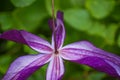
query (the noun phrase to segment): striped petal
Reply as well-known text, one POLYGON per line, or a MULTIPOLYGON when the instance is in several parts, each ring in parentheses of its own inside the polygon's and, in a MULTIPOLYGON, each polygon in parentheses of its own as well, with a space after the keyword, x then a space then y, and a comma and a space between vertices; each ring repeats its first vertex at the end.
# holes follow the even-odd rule
POLYGON ((56 57, 52 57, 54 58, 50 61, 47 72, 46 80, 61 80, 62 77, 64 73, 64 67, 62 58, 58 56, 54 56, 56 57))
POLYGON ((13 62, 10 67, 8 71, 4 77, 3 80, 25 80, 34 72, 41 67, 46 63, 50 60, 48 59, 52 56, 49 54, 40 54, 36 55, 29 55, 20 57, 13 62))
POLYGON ((64 59, 68 60, 82 64, 84 64, 96 69, 100 71, 105 72, 110 75, 112 76, 119 77, 120 77, 120 57, 111 53, 106 52, 98 48, 97 48, 90 43, 86 41, 80 41, 82 42, 77 42, 66 46, 61 50, 61 54, 64 59))
MULTIPOLYGON (((53 32, 53 19, 49 19, 48 22, 50 28, 53 32)), ((56 22, 55 25, 56 27, 56 22)))
MULTIPOLYGON (((56 45, 57 49, 61 48, 63 44, 65 36, 65 31, 63 21, 63 13, 59 11, 57 13, 56 25, 55 28, 55 32, 53 32, 52 37, 52 42, 53 48, 55 43, 56 41, 56 45), (55 34, 54 35, 54 33, 55 33, 55 34)), ((52 22, 52 21, 51 20, 51 22, 52 22)), ((50 26, 51 26, 51 25, 50 24, 50 26)))
MULTIPOLYGON (((57 13, 57 19, 61 20, 63 23, 63 12, 59 11, 57 13)), ((48 22, 49 26, 53 31, 53 19, 49 19, 48 22)), ((55 25, 56 27, 56 22, 55 25)))
POLYGON ((37 51, 43 53, 51 53, 52 51, 52 49, 49 43, 43 39, 34 35, 35 34, 32 34, 23 30, 19 31, 17 30, 9 30, 11 31, 7 31, 0 35, 0 38, 13 41, 28 45, 28 46, 37 51))

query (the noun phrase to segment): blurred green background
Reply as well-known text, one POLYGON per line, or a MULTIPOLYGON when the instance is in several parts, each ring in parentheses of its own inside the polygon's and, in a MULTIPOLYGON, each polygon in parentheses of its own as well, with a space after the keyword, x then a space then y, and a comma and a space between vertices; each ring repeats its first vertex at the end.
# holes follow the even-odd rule
MULTIPOLYGON (((55 0, 55 11, 60 10, 64 12, 64 22, 66 30, 66 37, 64 45, 77 41, 83 40, 87 40, 91 42, 96 46, 100 48, 118 55, 120 55, 120 0, 55 0)), ((21 30, 22 29, 35 34, 49 41, 51 41, 51 32, 48 26, 48 19, 51 18, 51 0, 0 0, 0 33, 1 33, 8 30, 15 29, 21 30)), ((13 61, 18 57, 23 55, 32 54, 38 53, 34 51, 27 47, 27 46, 9 41, 4 40, 0 40, 0 80, 1 80, 8 68, 12 61, 13 61)), ((105 73, 99 72, 93 69, 83 65, 75 64, 77 63, 72 63, 68 61, 64 61, 65 67, 65 73, 63 79, 64 80, 115 80, 115 78, 111 77, 105 73)), ((47 65, 46 65, 32 75, 28 80, 45 80, 46 72, 47 65)))

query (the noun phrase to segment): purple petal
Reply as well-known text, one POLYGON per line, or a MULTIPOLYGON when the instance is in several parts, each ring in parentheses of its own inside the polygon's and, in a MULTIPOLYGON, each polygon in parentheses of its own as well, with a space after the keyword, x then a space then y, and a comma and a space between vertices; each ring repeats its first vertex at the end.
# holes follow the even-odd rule
MULTIPOLYGON (((59 11, 57 13, 57 18, 63 22, 63 12, 59 11)), ((49 19, 48 22, 49 25, 52 30, 53 30, 53 19, 49 19)), ((56 27, 56 23, 55 21, 55 25, 56 27)))
POLYGON ((52 37, 52 43, 53 47, 56 41, 56 45, 57 49, 62 47, 64 41, 65 35, 65 31, 63 21, 63 13, 62 12, 58 12, 57 15, 56 23, 55 32, 53 32, 52 37), (55 33, 55 34, 54 35, 54 33, 55 33), (54 38, 55 38, 55 39, 54 40, 54 38))
POLYGON ((86 41, 80 41, 82 42, 77 42, 66 46, 61 50, 61 54, 64 59, 68 60, 82 64, 84 64, 96 69, 100 71, 105 72, 110 75, 112 76, 119 77, 120 77, 120 57, 111 53, 106 52, 100 49, 95 47, 90 43, 86 41))
POLYGON ((52 50, 50 44, 48 42, 41 38, 36 36, 35 35, 30 33, 23 30, 20 31, 16 30, 9 30, 11 31, 7 31, 0 35, 0 38, 13 41, 28 45, 28 46, 37 51, 43 53, 51 53, 52 50))
POLYGON ((49 19, 48 22, 50 28, 53 32, 53 19, 49 19))
POLYGON ((47 72, 46 80, 61 80, 62 77, 64 73, 64 67, 62 58, 58 56, 54 56, 56 57, 52 57, 54 58, 50 61, 47 72))
POLYGON ((13 62, 10 67, 8 71, 4 77, 3 80, 25 80, 34 72, 46 63, 50 60, 51 55, 49 54, 40 54, 36 55, 29 55, 20 57, 13 62))
POLYGON ((63 21, 63 12, 59 11, 57 13, 57 18, 62 21, 63 21))

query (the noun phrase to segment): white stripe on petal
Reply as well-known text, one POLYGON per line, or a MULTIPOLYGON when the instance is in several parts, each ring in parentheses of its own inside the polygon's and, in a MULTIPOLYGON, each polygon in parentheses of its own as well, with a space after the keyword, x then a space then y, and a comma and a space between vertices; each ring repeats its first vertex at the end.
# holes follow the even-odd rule
POLYGON ((64 73, 64 67, 62 58, 59 56, 53 56, 53 58, 50 62, 48 67, 47 72, 46 80, 61 80, 62 76, 64 73))
POLYGON ((4 77, 3 80, 26 80, 31 74, 42 66, 49 61, 50 61, 50 59, 51 55, 49 54, 40 54, 36 55, 29 55, 20 57, 13 62, 8 70, 8 71, 4 77))

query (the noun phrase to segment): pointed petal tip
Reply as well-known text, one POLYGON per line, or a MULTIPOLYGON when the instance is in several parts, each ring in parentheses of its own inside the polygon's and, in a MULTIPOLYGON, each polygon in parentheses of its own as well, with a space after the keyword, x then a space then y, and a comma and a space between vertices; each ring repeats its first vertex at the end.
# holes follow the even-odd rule
POLYGON ((49 27, 52 32, 53 30, 53 19, 49 19, 48 22, 49 27))
POLYGON ((28 77, 37 70, 41 67, 48 62, 49 62, 51 55, 45 54, 39 54, 35 55, 29 55, 20 57, 15 60, 11 65, 9 69, 3 79, 4 80, 27 80, 28 77))
MULTIPOLYGON (((56 18, 57 16, 57 19, 61 20, 63 23, 63 12, 58 10, 57 13, 56 18)), ((53 30, 53 19, 52 18, 48 20, 48 24, 51 30, 53 30)), ((55 22, 55 27, 56 25, 56 20, 55 22)))
POLYGON ((119 65, 115 64, 113 64, 115 63, 107 60, 103 60, 102 58, 96 57, 87 57, 85 58, 84 58, 80 60, 75 61, 75 62, 86 65, 95 69, 99 71, 104 72, 109 75, 117 78, 120 78, 120 69, 119 65), (112 64, 112 65, 111 66, 111 64, 112 64))
POLYGON ((65 37, 65 30, 63 20, 63 13, 60 11, 58 11, 56 17, 57 15, 56 21, 56 25, 55 34, 57 35, 52 34, 52 45, 54 48, 55 41, 56 43, 56 48, 58 49, 62 47, 65 37))
POLYGON ((26 44, 27 44, 23 38, 22 37, 19 31, 14 29, 13 30, 9 30, 2 33, 0 36, 1 39, 11 40, 12 41, 21 43, 26 44))
POLYGON ((63 23, 63 19, 64 13, 62 11, 57 11, 57 15, 56 15, 58 19, 60 19, 63 23))
POLYGON ((98 48, 97 48, 89 42, 87 41, 79 41, 81 42, 76 42, 68 45, 64 47, 63 46, 62 53, 62 57, 67 60, 69 60, 73 62, 77 62, 77 63, 86 65, 98 70, 99 71, 105 72, 106 73, 114 77, 120 77, 120 57, 116 55, 105 51, 98 48))
POLYGON ((59 14, 63 15, 63 12, 59 10, 58 9, 57 14, 59 14))
POLYGON ((3 39, 4 39, 16 42, 21 43, 27 45, 38 52, 45 53, 49 53, 53 50, 52 49, 49 42, 31 33, 24 30, 8 30, 10 31, 6 31, 0 35, 0 38, 3 39))

